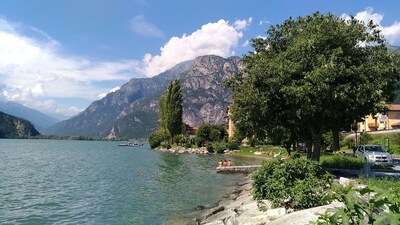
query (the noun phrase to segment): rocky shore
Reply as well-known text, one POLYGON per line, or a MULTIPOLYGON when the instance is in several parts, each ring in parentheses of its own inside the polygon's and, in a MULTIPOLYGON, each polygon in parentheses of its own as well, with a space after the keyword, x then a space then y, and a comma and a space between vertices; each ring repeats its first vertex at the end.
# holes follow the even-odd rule
MULTIPOLYGON (((206 147, 196 148, 175 147, 169 148, 170 149, 160 147, 154 149, 159 152, 164 152, 178 154, 210 154, 207 149, 206 147)), ((229 151, 231 150, 225 150, 224 153, 227 154, 232 153, 230 152, 235 152, 238 150, 229 151)))
MULTIPOLYGON (((252 185, 250 177, 248 177, 245 182, 239 183, 237 188, 232 192, 228 199, 222 201, 215 207, 210 209, 206 209, 200 218, 195 219, 188 224, 193 225, 261 225, 265 224, 272 225, 286 225, 284 224, 299 225, 310 224, 310 221, 316 221, 320 215, 325 213, 327 209, 342 206, 342 203, 336 202, 323 206, 297 211, 286 210, 285 208, 272 208, 271 204, 268 200, 258 201, 253 199, 252 192, 252 185)), ((343 179, 345 183, 352 182, 345 178, 343 179)))
POLYGON ((175 147, 167 149, 168 148, 165 148, 159 147, 154 149, 159 152, 164 152, 178 154, 182 154, 186 153, 191 154, 209 154, 206 148, 207 147, 197 148, 191 148, 179 147, 175 147))

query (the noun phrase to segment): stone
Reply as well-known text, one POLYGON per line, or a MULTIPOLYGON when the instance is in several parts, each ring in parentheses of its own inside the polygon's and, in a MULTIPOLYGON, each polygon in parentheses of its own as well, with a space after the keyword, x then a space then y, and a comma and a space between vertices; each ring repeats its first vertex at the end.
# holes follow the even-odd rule
POLYGON ((357 183, 356 182, 355 180, 343 177, 340 177, 339 180, 339 184, 341 184, 343 186, 353 186, 357 183))

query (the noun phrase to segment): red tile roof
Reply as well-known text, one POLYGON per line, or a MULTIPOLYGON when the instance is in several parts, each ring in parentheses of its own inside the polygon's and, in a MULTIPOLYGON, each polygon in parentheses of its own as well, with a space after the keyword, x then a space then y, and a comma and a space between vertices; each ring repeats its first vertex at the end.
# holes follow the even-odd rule
POLYGON ((400 104, 387 104, 388 107, 389 105, 389 110, 396 111, 400 111, 400 104))

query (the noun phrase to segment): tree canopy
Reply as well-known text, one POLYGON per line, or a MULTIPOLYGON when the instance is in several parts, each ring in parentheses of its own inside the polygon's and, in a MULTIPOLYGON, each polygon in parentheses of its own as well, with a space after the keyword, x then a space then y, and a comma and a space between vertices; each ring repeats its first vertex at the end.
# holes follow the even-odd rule
POLYGON ((181 87, 179 80, 174 80, 176 81, 171 82, 168 87, 166 91, 159 101, 160 114, 159 119, 159 129, 163 132, 165 132, 172 142, 175 135, 182 134, 183 130, 182 113, 182 101, 183 103, 181 87))
POLYGON ((235 121, 238 132, 250 137, 264 138, 278 127, 289 129, 291 134, 295 134, 304 141, 313 141, 313 158, 319 160, 321 145, 322 134, 325 130, 334 129, 343 129, 355 121, 359 121, 366 115, 382 110, 384 103, 392 98, 399 76, 399 70, 394 61, 394 56, 388 53, 385 40, 377 26, 372 21, 366 24, 353 18, 345 19, 329 14, 321 14, 317 12, 311 15, 295 19, 290 18, 282 24, 271 26, 267 31, 267 37, 252 39, 253 51, 243 57, 245 67, 242 73, 236 76, 232 86, 234 102, 232 119, 235 121))

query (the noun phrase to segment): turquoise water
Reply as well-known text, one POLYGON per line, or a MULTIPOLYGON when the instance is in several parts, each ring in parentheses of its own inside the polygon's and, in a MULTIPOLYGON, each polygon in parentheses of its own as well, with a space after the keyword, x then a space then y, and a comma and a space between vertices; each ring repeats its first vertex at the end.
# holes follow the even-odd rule
MULTIPOLYGON (((223 175, 215 173, 215 164, 222 156, 179 155, 154 152, 146 144, 141 147, 118 147, 116 142, 34 140, 0 140, 0 224, 180 224, 193 218, 199 214, 197 206, 213 206, 232 189, 234 184, 243 179, 243 175, 223 175)), ((236 159, 237 164, 243 163, 236 159)))

